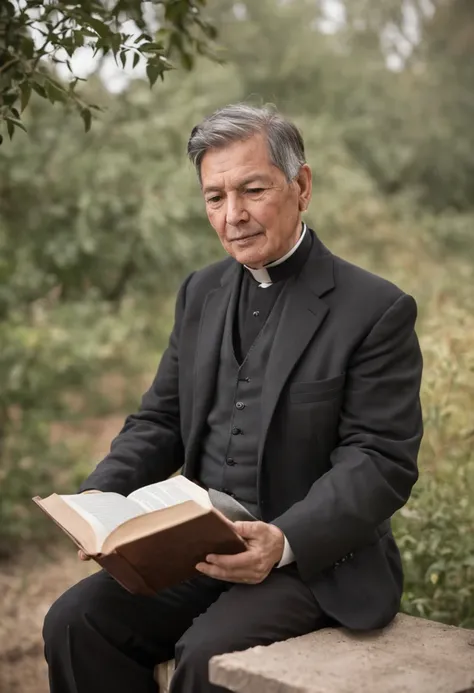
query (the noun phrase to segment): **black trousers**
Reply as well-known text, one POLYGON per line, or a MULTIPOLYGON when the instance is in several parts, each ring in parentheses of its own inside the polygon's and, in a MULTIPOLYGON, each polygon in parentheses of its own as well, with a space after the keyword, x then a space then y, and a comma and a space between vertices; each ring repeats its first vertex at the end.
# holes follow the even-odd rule
POLYGON ((51 693, 158 693, 153 677, 154 666, 176 656, 177 666, 172 685, 172 693, 223 693, 226 689, 212 685, 208 682, 208 661, 214 655, 266 644, 304 634, 327 625, 328 621, 321 611, 313 595, 300 579, 296 568, 294 564, 274 571, 259 585, 242 585, 227 583, 202 576, 161 592, 154 597, 131 595, 103 571, 83 580, 64 593, 51 607, 46 617, 43 630, 46 658, 49 668, 51 693))

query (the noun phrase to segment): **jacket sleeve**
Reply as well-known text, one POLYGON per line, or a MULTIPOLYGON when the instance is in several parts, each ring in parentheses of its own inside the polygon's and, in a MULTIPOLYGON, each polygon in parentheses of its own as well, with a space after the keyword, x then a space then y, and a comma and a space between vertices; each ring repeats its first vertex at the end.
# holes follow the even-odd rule
POLYGON ((183 462, 184 452, 180 429, 180 419, 178 373, 178 345, 181 323, 184 311, 186 288, 192 275, 180 287, 176 303, 175 320, 168 346, 162 357, 157 373, 149 390, 144 394, 138 412, 127 417, 123 427, 117 437, 113 440, 109 454, 101 461, 80 487, 79 493, 93 488, 103 491, 112 491, 125 495, 142 486, 163 480, 179 469, 183 462))
POLYGON ((414 328, 416 317, 416 303, 412 297, 402 294, 383 314, 351 357, 346 374, 346 384, 339 425, 338 445, 331 454, 331 469, 314 482, 306 497, 273 521, 284 533, 294 553, 302 579, 311 580, 318 573, 361 546, 376 541, 378 527, 408 500, 413 485, 418 478, 417 457, 422 435, 422 419, 419 393, 422 369, 422 357, 414 328))

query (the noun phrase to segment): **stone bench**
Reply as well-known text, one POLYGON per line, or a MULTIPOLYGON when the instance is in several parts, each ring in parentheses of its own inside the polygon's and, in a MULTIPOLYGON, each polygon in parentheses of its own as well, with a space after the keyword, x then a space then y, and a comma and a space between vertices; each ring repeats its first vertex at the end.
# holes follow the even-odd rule
MULTIPOLYGON (((210 665, 210 680, 236 693, 474 693, 474 630, 458 628, 423 619, 399 615, 392 624, 383 630, 366 633, 354 633, 344 629, 330 628, 268 646, 255 647, 242 652, 227 654, 212 658, 210 665)), ((167 662, 156 668, 160 683, 160 693, 168 693, 169 681, 174 668, 174 662, 167 662)))
POLYGON ((210 663, 210 680, 237 693, 474 693, 474 631, 400 614, 392 624, 383 630, 366 633, 355 633, 342 629, 330 628, 268 646, 251 648, 245 651, 214 657, 210 663))

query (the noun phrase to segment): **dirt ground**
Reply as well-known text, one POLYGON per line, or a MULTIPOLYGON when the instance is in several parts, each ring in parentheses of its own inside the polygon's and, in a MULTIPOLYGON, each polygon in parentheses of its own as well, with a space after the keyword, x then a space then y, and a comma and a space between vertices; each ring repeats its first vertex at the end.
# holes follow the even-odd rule
POLYGON ((46 556, 38 551, 30 550, 13 561, 6 563, 0 563, 0 693, 48 693, 46 666, 44 661, 41 631, 44 617, 50 605, 68 587, 99 568, 92 562, 84 563, 78 559, 74 546, 68 544, 57 547, 46 556))
MULTIPOLYGON (((14 560, 0 563, 0 693, 49 693, 41 633, 43 620, 48 608, 62 592, 81 579, 99 569, 93 561, 83 562, 78 559, 75 546, 66 539, 49 551, 47 555, 31 546, 14 560)), ((82 434, 91 442, 92 459, 101 459, 108 450, 111 439, 117 434, 123 422, 124 415, 117 415, 105 419, 85 422, 82 434)), ((61 431, 64 435, 64 425, 61 431)))

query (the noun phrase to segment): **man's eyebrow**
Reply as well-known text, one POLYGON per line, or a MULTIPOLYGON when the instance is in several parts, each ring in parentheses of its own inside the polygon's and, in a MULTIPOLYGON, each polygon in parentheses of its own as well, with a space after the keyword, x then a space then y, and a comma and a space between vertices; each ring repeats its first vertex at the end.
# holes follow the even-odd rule
MULTIPOLYGON (((271 182, 268 176, 264 174, 252 174, 240 182, 238 187, 241 188, 246 186, 251 183, 258 181, 268 185, 271 182)), ((206 194, 212 192, 221 192, 222 188, 219 186, 207 186, 203 189, 203 193, 206 194)))
POLYGON ((269 184, 270 180, 268 176, 264 174, 253 174, 245 179, 240 183, 239 187, 243 187, 249 184, 254 182, 259 181, 265 184, 269 184))

